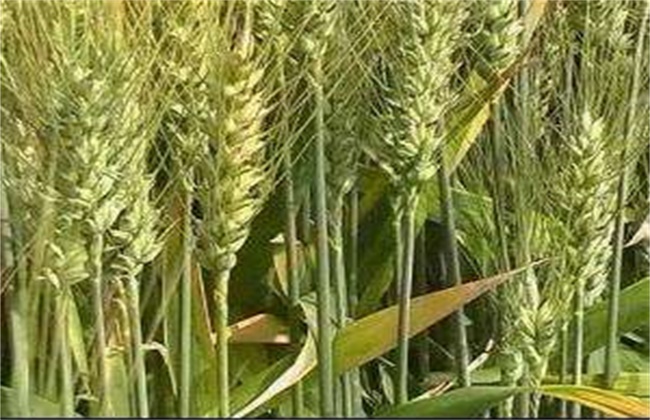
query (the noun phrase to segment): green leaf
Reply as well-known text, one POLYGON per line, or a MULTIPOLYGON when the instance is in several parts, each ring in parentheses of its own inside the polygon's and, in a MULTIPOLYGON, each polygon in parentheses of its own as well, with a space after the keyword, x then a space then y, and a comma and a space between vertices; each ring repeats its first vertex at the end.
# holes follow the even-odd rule
MULTIPOLYGON (((248 378, 244 384, 234 390, 231 396, 231 404, 236 411, 233 417, 242 417, 252 412, 288 389, 309 374, 317 366, 317 358, 315 337, 315 331, 310 328, 303 346, 295 360, 293 355, 286 356, 258 374, 248 378)), ((266 314, 256 319, 274 320, 275 326, 286 332, 286 325, 279 319, 266 314)), ((308 321, 308 325, 312 325, 314 314, 310 305, 304 304, 301 306, 308 321)), ((212 408, 208 411, 207 416, 216 416, 217 408, 212 408)), ((250 319, 255 320, 256 316, 250 319)))
POLYGON ((616 392, 586 386, 564 385, 550 385, 541 387, 540 392, 545 395, 579 403, 582 405, 602 412, 608 416, 615 417, 628 417, 647 418, 650 414, 650 408, 647 403, 641 401, 635 398, 626 396, 616 392))
MULTIPOLYGON (((60 403, 51 401, 37 395, 32 394, 30 397, 30 412, 33 417, 60 417, 60 403)), ((19 414, 14 412, 15 403, 14 402, 17 397, 17 392, 11 388, 2 386, 0 389, 0 415, 3 417, 15 417, 19 414)), ((75 417, 80 417, 79 415, 75 415, 75 417)))
MULTIPOLYGON (((646 372, 621 372, 617 377, 613 385, 612 390, 619 393, 629 396, 642 397, 650 397, 650 374, 646 372)), ((599 388, 605 388, 606 384, 605 379, 603 374, 592 374, 583 376, 583 384, 587 386, 599 388)), ((544 383, 553 383, 557 384, 559 381, 559 377, 550 375, 544 378, 544 383)))
MULTIPOLYGON (((263 370, 254 375, 246 377, 243 384, 233 389, 231 396, 231 404, 235 412, 239 412, 246 407, 247 404, 255 399, 262 391, 268 387, 289 368, 294 363, 295 356, 292 354, 286 356, 272 364, 263 370)), ((207 416, 217 416, 218 414, 215 408, 207 416)))
POLYGON ((479 417, 488 409, 519 392, 519 388, 475 386, 454 390, 437 397, 415 401, 393 407, 379 413, 378 417, 403 418, 474 418, 479 417))
MULTIPOLYGON (((341 373, 369 361, 387 352, 396 346, 398 307, 394 305, 353 322, 341 329, 335 339, 334 357, 335 373, 341 373)), ((520 268, 515 270, 492 277, 424 295, 411 300, 411 321, 409 335, 412 336, 424 330, 487 291, 495 287, 526 268, 520 268)))
POLYGON ((296 359, 290 367, 286 370, 274 381, 270 385, 263 388, 263 391, 236 413, 233 417, 242 417, 246 415, 297 383, 309 373, 317 365, 317 360, 316 343, 313 334, 309 332, 305 343, 301 351, 296 359))
MULTIPOLYGON (((646 278, 631 285, 622 291, 620 295, 619 318, 619 335, 632 331, 637 328, 648 325, 650 316, 650 301, 648 298, 650 291, 650 278, 646 278)), ((584 326, 584 352, 588 353, 596 350, 600 347, 605 345, 607 338, 607 329, 602 327, 607 325, 608 307, 608 303, 605 301, 594 305, 585 311, 584 326)))

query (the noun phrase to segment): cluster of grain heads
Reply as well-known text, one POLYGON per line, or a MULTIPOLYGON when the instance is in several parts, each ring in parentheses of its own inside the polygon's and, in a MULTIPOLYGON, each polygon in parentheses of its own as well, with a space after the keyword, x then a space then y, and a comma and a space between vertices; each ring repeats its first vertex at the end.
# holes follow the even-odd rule
MULTIPOLYGON (((4 106, 3 123, 13 127, 5 147, 19 155, 34 150, 30 159, 46 176, 32 185, 34 189, 23 205, 31 208, 38 221, 36 231, 30 233, 35 248, 29 250, 29 294, 34 318, 40 320, 40 328, 23 328, 31 338, 60 356, 60 367, 55 366, 57 360, 40 360, 38 381, 24 387, 50 394, 57 388, 63 415, 72 415, 75 405, 75 378, 83 370, 77 353, 77 372, 72 371, 69 316, 72 312, 72 289, 83 287, 81 280, 90 280, 93 299, 96 372, 91 391, 99 403, 94 413, 110 414, 112 409, 106 398, 109 386, 106 368, 108 339, 104 314, 105 294, 117 284, 105 280, 116 266, 130 285, 131 308, 137 311, 137 274, 143 264, 151 260, 157 252, 156 215, 149 200, 150 185, 144 163, 156 122, 155 108, 143 103, 147 67, 135 62, 123 9, 100 4, 61 2, 40 6, 24 4, 11 6, 6 10, 16 19, 29 26, 31 31, 17 32, 12 41, 13 52, 3 62, 3 91, 10 95, 10 105, 4 106), (57 312, 60 316, 49 329, 53 293, 57 312), (57 372, 61 378, 59 388, 53 378, 57 372)), ((146 396, 138 325, 134 325, 134 363, 138 366, 140 414, 147 415, 146 396)), ((8 176, 17 182, 28 174, 19 172, 8 176)), ((35 168, 23 167, 28 172, 35 168)))
POLYGON ((197 170, 197 196, 202 215, 199 237, 199 247, 204 264, 215 277, 213 296, 215 302, 214 323, 217 360, 217 397, 220 415, 227 418, 230 414, 228 352, 228 288, 231 271, 236 263, 236 254, 247 238, 252 220, 260 210, 268 189, 266 183, 269 168, 265 159, 266 144, 263 122, 266 114, 265 91, 263 86, 264 66, 259 61, 259 48, 253 36, 254 3, 248 1, 224 4, 208 4, 205 9, 214 17, 221 17, 222 7, 231 20, 223 22, 214 30, 207 21, 204 30, 212 35, 205 59, 206 74, 199 98, 206 102, 206 110, 199 120, 202 130, 206 135, 206 142, 202 145, 201 164, 197 170))
MULTIPOLYGON (((394 188, 393 210, 394 216, 396 284, 399 288, 398 366, 397 403, 405 403, 408 399, 408 338, 410 302, 413 271, 415 234, 415 213, 418 203, 418 195, 423 183, 431 178, 435 172, 437 155, 442 155, 440 129, 443 112, 450 99, 448 85, 455 68, 451 58, 455 48, 459 32, 457 23, 462 16, 464 5, 453 2, 427 2, 423 3, 402 3, 392 5, 392 19, 399 37, 393 46, 387 48, 383 74, 378 76, 382 98, 379 103, 377 111, 382 130, 380 135, 372 137, 364 146, 368 154, 388 173, 394 188)), ((458 345, 459 366, 465 366, 466 344, 458 345)), ((459 333, 460 341, 464 334, 459 333)))

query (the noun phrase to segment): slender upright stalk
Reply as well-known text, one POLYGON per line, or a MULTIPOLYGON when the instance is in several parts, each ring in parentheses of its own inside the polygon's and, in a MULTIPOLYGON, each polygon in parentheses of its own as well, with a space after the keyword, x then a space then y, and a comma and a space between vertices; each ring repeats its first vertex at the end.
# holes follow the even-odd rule
POLYGON ((64 290, 60 297, 60 310, 62 329, 62 335, 60 356, 61 370, 61 391, 60 395, 61 407, 61 416, 68 418, 74 417, 74 400, 75 396, 72 378, 72 367, 69 343, 67 339, 68 331, 68 311, 69 300, 68 291, 64 290))
MULTIPOLYGON (((417 236, 415 251, 415 263, 414 290, 415 294, 420 295, 426 293, 427 289, 426 266, 427 255, 426 254, 426 246, 425 229, 423 228, 421 233, 417 236)), ((430 372, 430 351, 427 339, 428 331, 424 331, 414 339, 414 345, 416 353, 416 365, 418 381, 422 383, 430 372)))
POLYGON ((31 412, 29 399, 30 389, 30 383, 27 341, 28 343, 28 332, 25 326, 26 323, 23 309, 26 305, 24 303, 25 298, 23 288, 19 286, 17 293, 17 306, 11 309, 10 314, 12 333, 13 367, 12 365, 12 387, 17 390, 16 413, 19 416, 30 417, 31 412))
MULTIPOLYGON (((560 343, 561 347, 560 362, 560 383, 564 384, 567 380, 569 356, 569 345, 568 325, 563 325, 561 332, 560 343)), ((559 414, 560 418, 567 418, 567 404, 565 400, 559 400, 559 414)))
POLYGON ((394 207, 393 229, 395 249, 393 269, 394 271, 394 282, 393 295, 389 295, 392 299, 389 300, 390 304, 394 304, 394 298, 399 292, 402 283, 403 269, 404 248, 403 241, 403 223, 404 217, 402 211, 398 207, 394 207))
POLYGON ((99 413, 104 414, 106 400, 105 395, 109 387, 108 376, 106 370, 106 360, 107 356, 105 326, 103 303, 102 256, 104 247, 103 235, 100 231, 93 234, 93 240, 90 254, 91 254, 92 271, 93 275, 92 283, 93 287, 93 301, 95 322, 96 338, 96 348, 98 363, 97 369, 99 382, 97 385, 97 395, 99 399, 99 413))
POLYGON ((349 227, 348 250, 348 303, 349 313, 352 318, 356 317, 356 313, 358 302, 358 232, 359 226, 358 213, 359 197, 358 188, 355 184, 352 189, 349 196, 349 227))
POLYGON ((303 199, 300 212, 300 223, 301 227, 302 239, 305 244, 309 243, 311 240, 311 188, 306 188, 303 199))
POLYGON ((612 387, 618 372, 618 329, 619 301, 622 265, 622 252, 624 244, 624 216, 623 212, 627 197, 626 142, 633 136, 634 124, 637 113, 638 94, 641 80, 641 69, 643 54, 643 45, 646 38, 645 33, 647 29, 648 13, 650 6, 650 2, 646 1, 640 30, 638 34, 637 47, 635 53, 635 65, 631 88, 629 108, 626 124, 626 132, 623 141, 621 156, 620 172, 617 189, 614 246, 608 307, 607 340, 605 352, 605 380, 608 387, 612 387))
MULTIPOLYGON (((349 261, 348 262, 348 286, 348 311, 351 318, 356 317, 356 312, 358 301, 358 274, 357 270, 358 264, 358 230, 359 226, 358 215, 359 193, 356 183, 352 188, 349 197, 349 227, 348 250, 349 261)), ((361 373, 359 368, 354 368, 351 373, 352 418, 362 413, 362 395, 361 373)))
MULTIPOLYGON (((342 228, 343 216, 343 196, 335 197, 334 207, 331 213, 331 223, 332 231, 331 233, 332 255, 334 262, 334 282, 336 290, 336 312, 338 323, 338 328, 342 328, 345 325, 348 314, 348 301, 346 280, 345 273, 345 262, 343 248, 343 232, 342 228)), ((342 411, 343 418, 352 416, 352 399, 351 380, 349 372, 345 372, 340 376, 342 411)))
MULTIPOLYGON (((289 289, 289 295, 292 308, 295 309, 299 303, 300 295, 300 281, 297 263, 297 243, 296 220, 296 207, 295 202, 292 169, 292 160, 288 145, 283 157, 284 172, 285 208, 285 234, 286 268, 288 277, 289 289)), ((304 395, 302 382, 298 382, 292 389, 292 417, 302 417, 304 414, 303 404, 304 400, 304 395)), ((300 337, 300 331, 297 330, 297 325, 292 324, 292 342, 297 342, 300 337)), ((279 82, 283 85, 284 81, 279 82)))
MULTIPOLYGON (((510 259, 508 250, 507 235, 507 231, 505 221, 505 210, 504 173, 503 175, 505 165, 502 164, 504 156, 503 149, 503 133, 499 104, 493 104, 491 113, 492 121, 491 127, 490 148, 492 160, 492 173, 494 181, 492 214, 498 240, 499 252, 497 260, 501 269, 505 271, 510 271, 510 259)), ((501 417, 509 418, 512 417, 514 398, 510 397, 505 400, 499 408, 501 417)), ((511 372, 508 368, 501 366, 501 384, 504 386, 515 386, 516 383, 511 372)), ((502 332, 508 331, 509 325, 508 314, 498 313, 499 321, 499 326, 502 332)), ((501 301, 504 297, 504 288, 499 288, 497 292, 497 298, 501 301)))
POLYGON ((222 268, 218 273, 216 281, 215 294, 215 324, 217 364, 217 394, 219 413, 221 417, 230 417, 229 376, 228 351, 228 286, 230 275, 230 268, 222 268))
POLYGON ((398 320, 398 375, 396 404, 402 404, 408 402, 408 346, 410 323, 410 301, 412 289, 415 236, 415 211, 417 204, 417 196, 413 192, 407 201, 408 203, 404 221, 404 238, 405 252, 402 266, 403 272, 399 285, 398 320))
POLYGON ((334 381, 332 345, 332 328, 330 320, 331 309, 330 296, 330 269, 328 243, 325 164, 324 146, 326 129, 324 120, 325 106, 325 96, 323 90, 323 80, 322 57, 316 53, 312 63, 312 69, 314 80, 316 135, 314 144, 315 164, 315 183, 314 187, 316 212, 318 275, 317 288, 319 340, 318 344, 318 363, 320 370, 320 415, 324 417, 332 417, 334 413, 334 381))
POLYGON ((180 342, 180 355, 181 361, 180 365, 179 404, 178 412, 180 417, 185 418, 190 416, 191 380, 191 341, 192 337, 191 308, 192 301, 191 294, 192 270, 192 250, 193 242, 191 212, 192 200, 192 192, 190 188, 186 187, 184 200, 183 241, 183 275, 180 287, 180 303, 181 307, 180 314, 181 319, 180 342))
POLYGON ((133 359, 136 384, 136 397, 138 409, 138 415, 143 418, 149 417, 146 372, 144 360, 144 350, 142 344, 141 318, 140 314, 139 283, 137 279, 134 275, 130 275, 127 280, 129 308, 130 316, 133 353, 133 359))
MULTIPOLYGON (((579 279, 576 284, 574 294, 574 317, 573 340, 573 352, 572 356, 573 368, 573 374, 572 383, 575 385, 582 385, 582 379, 583 346, 584 332, 584 311, 585 289, 585 284, 583 280, 579 279)), ((577 403, 572 403, 571 408, 572 418, 581 418, 581 406, 577 403)))
MULTIPOLYGON (((456 242, 454 209, 451 192, 451 175, 447 172, 447 168, 445 160, 444 150, 440 150, 440 166, 438 172, 438 177, 440 189, 440 204, 442 212, 445 229, 446 264, 449 284, 454 286, 458 286, 462 284, 459 261, 457 241, 456 242)), ((466 330, 463 324, 463 309, 462 307, 454 313, 453 318, 455 333, 456 353, 455 357, 456 361, 458 381, 459 386, 464 387, 470 386, 471 383, 468 366, 469 353, 466 334, 466 330)))
MULTIPOLYGON (((12 353, 11 382, 12 386, 16 391, 16 416, 25 417, 30 417, 31 413, 29 397, 30 393, 30 367, 26 345, 28 341, 28 332, 26 316, 27 306, 27 272, 23 257, 20 251, 23 244, 19 218, 10 218, 15 209, 12 205, 17 200, 12 200, 13 195, 10 190, 5 191, 4 183, 0 182, 1 201, 3 216, 10 220, 10 235, 13 245, 11 253, 17 269, 17 281, 12 293, 15 297, 15 305, 10 308, 9 313, 11 332, 11 349, 12 353)), ((0 165, 0 173, 5 176, 6 165, 0 165)))

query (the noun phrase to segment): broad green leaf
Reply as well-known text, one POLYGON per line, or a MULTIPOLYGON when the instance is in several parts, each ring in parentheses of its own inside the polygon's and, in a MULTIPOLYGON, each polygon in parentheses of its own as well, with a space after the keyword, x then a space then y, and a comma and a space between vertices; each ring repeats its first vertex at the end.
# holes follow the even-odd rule
POLYGON ((305 343, 301 351, 293 364, 268 386, 257 396, 244 407, 233 415, 237 418, 242 417, 259 407, 295 384, 308 374, 317 364, 316 344, 313 334, 309 332, 305 343))
POLYGON ((650 405, 635 398, 626 396, 616 392, 586 386, 564 385, 549 385, 541 387, 540 392, 545 395, 570 401, 576 402, 588 407, 602 412, 608 416, 625 418, 626 417, 646 418, 650 416, 650 405))
MULTIPOLYGON (((359 366, 387 352, 396 346, 398 307, 394 305, 353 322, 341 329, 335 339, 334 358, 335 372, 341 373, 354 367, 359 366)), ((424 330, 487 291, 495 287, 509 278, 525 269, 521 268, 503 274, 424 295, 411 300, 411 321, 409 335, 412 336, 424 330)))
MULTIPOLYGON (((620 293, 619 318, 618 322, 619 334, 629 332, 639 327, 648 325, 650 314, 650 301, 648 298, 650 291, 650 278, 646 278, 629 286, 620 293)), ((607 330, 608 302, 601 302, 585 310, 584 327, 584 349, 585 353, 591 352, 606 344, 607 336, 607 330)))
MULTIPOLYGON (((37 395, 32 394, 30 397, 30 408, 31 414, 34 418, 41 417, 60 417, 60 404, 49 400, 37 395)), ((2 386, 0 389, 0 417, 15 417, 19 414, 14 412, 15 403, 14 402, 17 397, 15 390, 11 388, 2 386)), ((75 415, 75 417, 80 417, 79 415, 75 415)))
POLYGON ((376 417, 401 418, 474 418, 479 417, 488 409, 519 392, 518 388, 475 386, 454 390, 437 397, 422 400, 414 401, 384 410, 376 417))
MULTIPOLYGON (((267 388, 293 364, 295 357, 294 355, 287 355, 256 374, 251 376, 247 377, 243 384, 233 389, 231 396, 231 405, 236 413, 241 411, 247 404, 255 399, 259 395, 261 391, 267 388)), ((216 410, 212 410, 207 416, 217 416, 216 410)))

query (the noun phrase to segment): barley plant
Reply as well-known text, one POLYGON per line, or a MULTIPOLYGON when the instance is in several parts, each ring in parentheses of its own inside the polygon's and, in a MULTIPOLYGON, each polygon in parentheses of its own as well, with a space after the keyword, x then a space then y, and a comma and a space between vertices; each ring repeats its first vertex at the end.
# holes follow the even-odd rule
POLYGON ((649 346, 648 152, 650 97, 649 0, 352 0, 148 0, 2 0, 0 17, 1 161, 0 414, 9 417, 358 417, 521 418, 648 417, 649 346))

